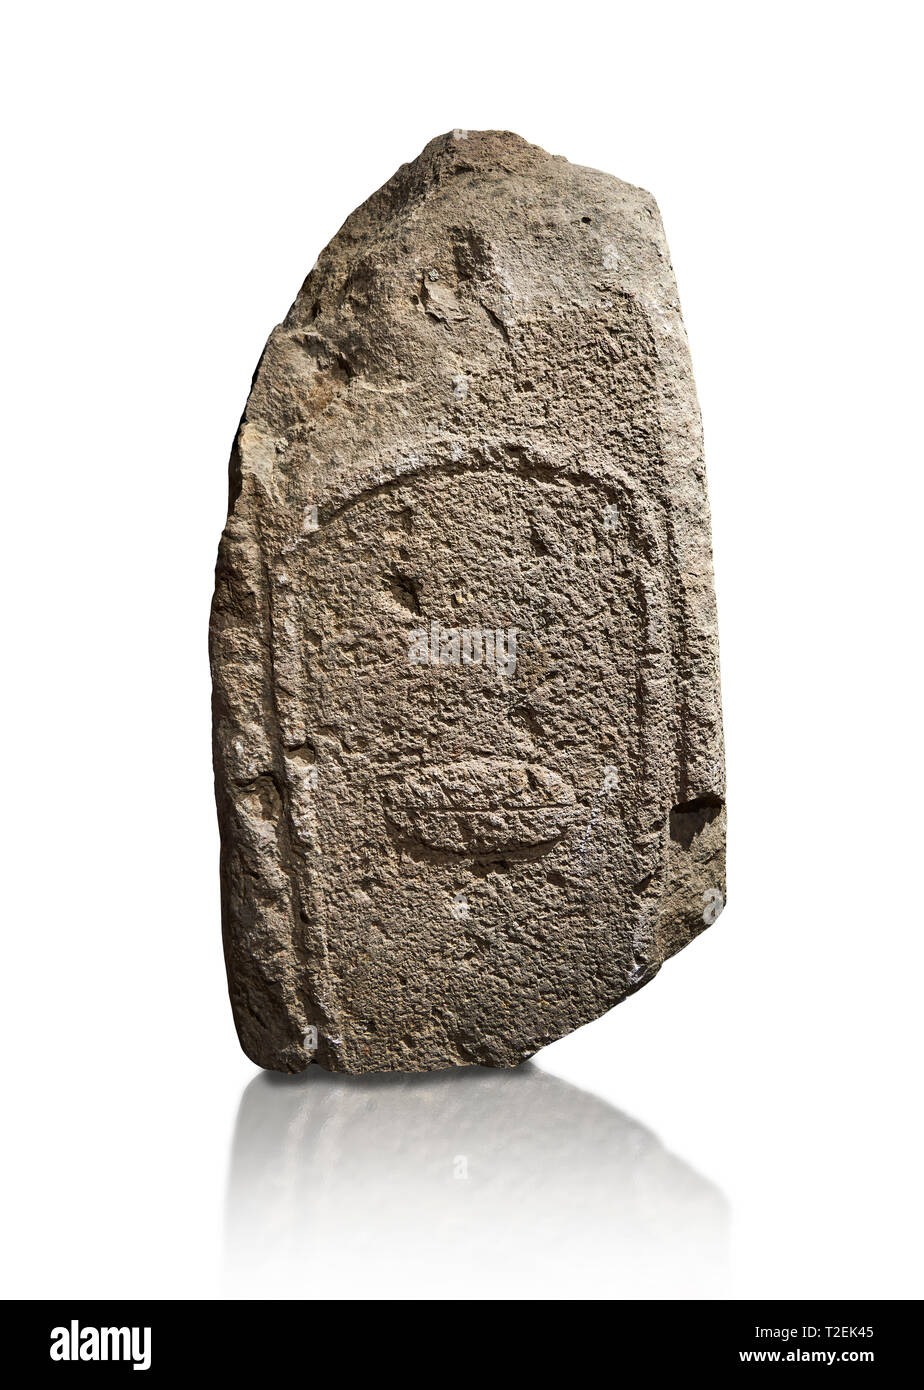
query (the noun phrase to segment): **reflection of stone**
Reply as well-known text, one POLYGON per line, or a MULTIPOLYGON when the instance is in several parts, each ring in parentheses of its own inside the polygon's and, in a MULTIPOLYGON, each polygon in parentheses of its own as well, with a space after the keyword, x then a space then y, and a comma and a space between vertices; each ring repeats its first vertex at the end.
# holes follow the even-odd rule
POLYGON ((313 1068, 304 1078, 256 1077, 243 1095, 233 1146, 226 1234, 226 1282, 229 1296, 422 1297, 709 1297, 724 1295, 728 1215, 725 1201, 714 1187, 665 1150, 650 1132, 601 1101, 529 1065, 509 1074, 476 1070, 421 1077, 331 1078, 313 1068))
POLYGON ((475 1063, 509 1067, 621 1001, 704 928, 703 892, 724 889, 724 788, 708 519, 697 404, 670 265, 654 201, 640 190, 550 156, 507 133, 440 137, 352 216, 322 256, 262 357, 233 454, 231 508, 219 556, 211 636, 224 933, 232 1004, 244 1050, 260 1065, 298 1072, 312 1060, 337 1071, 426 1070, 475 1063), (309 1053, 302 1040, 313 1025, 319 1045, 309 1053))

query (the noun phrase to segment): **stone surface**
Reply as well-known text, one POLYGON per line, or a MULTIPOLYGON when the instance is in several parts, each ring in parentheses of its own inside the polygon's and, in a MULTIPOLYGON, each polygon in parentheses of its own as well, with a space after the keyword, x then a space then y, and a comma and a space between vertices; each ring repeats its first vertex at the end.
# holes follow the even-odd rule
POLYGON ((475 1063, 507 1067, 616 1005, 713 920, 724 905, 724 772, 708 512, 699 414, 677 292, 657 208, 649 193, 546 153, 508 132, 456 132, 436 139, 351 216, 321 256, 262 356, 232 453, 229 515, 219 553, 210 635, 224 940, 232 1005, 243 1050, 261 1066, 296 1072, 314 1061, 336 1071, 425 1070, 475 1063))

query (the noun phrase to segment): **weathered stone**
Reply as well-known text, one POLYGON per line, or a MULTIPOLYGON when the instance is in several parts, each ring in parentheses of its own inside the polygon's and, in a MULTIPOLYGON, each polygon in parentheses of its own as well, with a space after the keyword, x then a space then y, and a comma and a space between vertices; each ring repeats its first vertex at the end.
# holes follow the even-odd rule
POLYGON ((640 986, 719 914, 724 901, 724 776, 708 513, 699 415, 676 289, 656 205, 648 193, 548 154, 507 132, 456 132, 433 141, 345 222, 266 345, 232 453, 230 513, 220 547, 211 635, 224 938, 232 1004, 243 1049, 260 1065, 295 1072, 315 1060, 333 1071, 425 1070, 472 1063, 509 1066, 606 1011, 640 986))

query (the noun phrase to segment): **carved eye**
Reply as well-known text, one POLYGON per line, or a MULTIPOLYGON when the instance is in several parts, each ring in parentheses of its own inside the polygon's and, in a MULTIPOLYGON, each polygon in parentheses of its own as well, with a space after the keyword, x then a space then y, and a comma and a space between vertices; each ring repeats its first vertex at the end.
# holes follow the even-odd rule
POLYGON ((386 795, 387 814, 393 825, 408 838, 438 849, 472 855, 552 843, 564 833, 579 810, 573 790, 558 774, 536 764, 499 758, 485 758, 431 765, 408 775, 390 787, 386 795))

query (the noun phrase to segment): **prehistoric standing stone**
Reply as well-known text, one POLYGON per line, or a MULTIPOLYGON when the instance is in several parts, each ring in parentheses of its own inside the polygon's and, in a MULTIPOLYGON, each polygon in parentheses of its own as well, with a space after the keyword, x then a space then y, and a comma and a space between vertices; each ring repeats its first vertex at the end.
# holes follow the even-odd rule
POLYGON ((507 1067, 616 1005, 712 921, 724 905, 724 774, 709 523, 699 414, 677 293, 657 208, 649 193, 549 154, 509 133, 457 131, 436 139, 350 217, 320 258, 262 356, 232 453, 229 515, 219 554, 210 634, 224 939, 232 1006, 244 1051, 261 1066, 297 1072, 314 1060, 335 1071, 427 1070, 474 1063, 507 1067))

